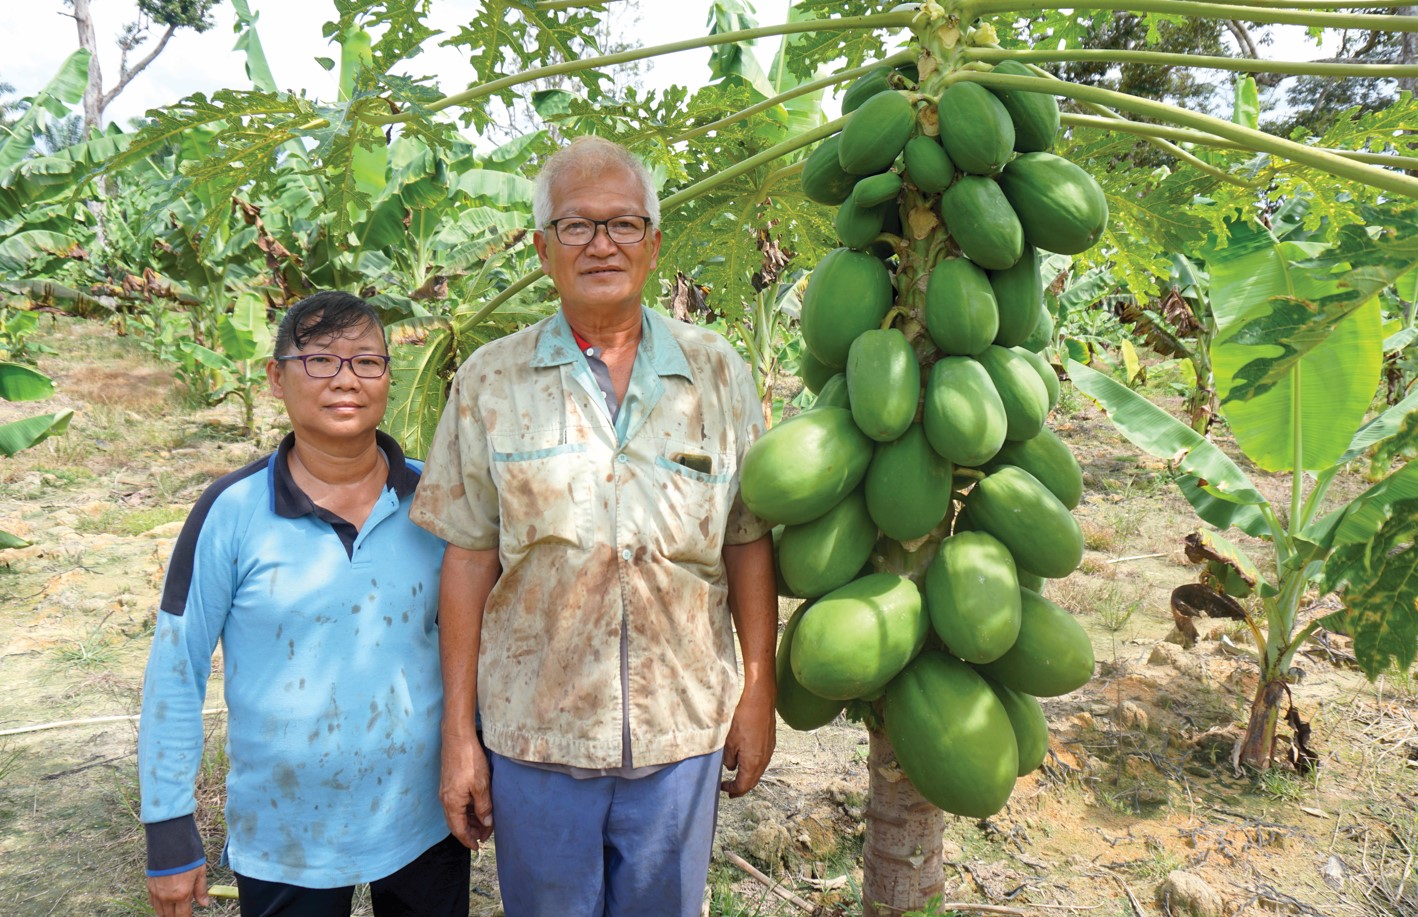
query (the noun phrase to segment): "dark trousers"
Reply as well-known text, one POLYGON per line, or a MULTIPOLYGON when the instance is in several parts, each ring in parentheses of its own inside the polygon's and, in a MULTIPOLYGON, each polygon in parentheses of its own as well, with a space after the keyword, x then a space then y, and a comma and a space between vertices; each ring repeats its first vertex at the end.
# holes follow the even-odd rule
MULTIPOLYGON (((451 834, 395 873, 370 883, 375 917, 466 917, 469 910, 470 851, 451 834)), ((241 917, 350 917, 354 887, 315 889, 256 879, 237 874, 241 917)))

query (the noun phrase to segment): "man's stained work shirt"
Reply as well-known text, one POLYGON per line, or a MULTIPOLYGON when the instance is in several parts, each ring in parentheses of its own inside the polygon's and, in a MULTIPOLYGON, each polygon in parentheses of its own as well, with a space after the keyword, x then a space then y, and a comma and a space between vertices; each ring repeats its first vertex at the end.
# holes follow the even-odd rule
POLYGON ((219 479, 201 496, 177 540, 167 574, 145 678, 139 745, 142 820, 147 828, 150 875, 172 874, 204 862, 194 819, 194 787, 203 757, 203 706, 215 647, 222 644, 227 728, 227 858, 239 875, 307 887, 338 887, 388 876, 448 835, 438 795, 442 695, 436 625, 442 541, 407 520, 420 469, 388 436, 378 434, 389 468, 387 485, 360 530, 313 504, 290 477, 286 459, 294 439, 289 435, 275 454, 219 479))
POLYGON ((753 542, 770 531, 739 499, 739 471, 746 451, 764 428, 758 393, 743 360, 719 334, 642 310, 642 334, 627 390, 612 423, 604 396, 561 313, 476 350, 455 377, 410 517, 454 545, 470 550, 498 549, 502 570, 483 613, 478 674, 478 704, 487 748, 513 759, 591 769, 639 768, 679 761, 721 748, 740 692, 722 552, 725 545, 753 542), (630 755, 622 754, 623 717, 628 717, 630 755), (622 693, 622 631, 627 693, 622 693))

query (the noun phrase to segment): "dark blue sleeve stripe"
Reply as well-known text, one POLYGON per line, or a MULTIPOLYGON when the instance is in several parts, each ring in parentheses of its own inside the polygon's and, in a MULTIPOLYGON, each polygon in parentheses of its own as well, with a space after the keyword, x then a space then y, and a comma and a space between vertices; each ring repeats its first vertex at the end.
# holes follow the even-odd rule
POLYGON ((227 488, 266 469, 269 463, 269 455, 221 478, 207 488, 189 514, 175 544, 168 568, 159 607, 165 612, 179 616, 183 614, 192 579, 197 542, 204 522, 214 503, 227 488))
POLYGON ((206 860, 205 856, 189 864, 168 869, 154 870, 147 870, 145 874, 149 877, 160 877, 177 874, 189 871, 205 864, 206 860))

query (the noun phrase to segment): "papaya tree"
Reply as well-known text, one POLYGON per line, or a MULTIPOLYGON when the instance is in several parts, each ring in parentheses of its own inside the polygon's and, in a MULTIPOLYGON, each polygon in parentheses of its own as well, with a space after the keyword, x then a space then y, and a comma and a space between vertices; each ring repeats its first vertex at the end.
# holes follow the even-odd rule
MULTIPOLYGON (((468 54, 470 85, 453 93, 397 72, 432 36, 421 0, 341 3, 327 35, 374 34, 347 94, 334 103, 269 91, 196 94, 163 111, 108 168, 120 170, 146 151, 205 124, 217 126, 210 155, 186 180, 212 183, 221 198, 272 192, 287 144, 303 144, 313 173, 327 176, 321 216, 332 237, 344 239, 376 202, 352 165, 388 145, 387 131, 442 151, 491 126, 489 100, 515 101, 521 85, 560 75, 580 86, 561 114, 563 133, 596 131, 629 145, 664 177, 662 279, 693 266, 718 310, 735 320, 750 304, 759 229, 769 227, 814 270, 803 303, 803 335, 820 404, 767 433, 743 469, 744 498, 783 526, 778 562, 791 590, 820 593, 800 610, 779 673, 806 708, 781 711, 792 726, 846 711, 866 722, 872 739, 863 909, 870 915, 916 910, 940 892, 943 809, 981 818, 1005 805, 1018 772, 1037 765, 1047 747, 1037 697, 1068 692, 1092 673, 1091 648, 1071 618, 1038 594, 1045 578, 1065 577, 1079 560, 1077 464, 1044 424, 1059 380, 1036 355, 1045 340, 1038 250, 1074 255, 1080 271, 1106 262, 1129 293, 1154 296, 1174 252, 1193 251, 1211 234, 1222 252, 1240 211, 1307 191, 1313 196, 1307 225, 1384 227, 1395 202, 1418 198, 1412 98, 1335 124, 1306 143, 1133 94, 1061 80, 1043 68, 1073 62, 1156 65, 1341 78, 1414 76, 1414 66, 1269 61, 1087 46, 1079 39, 1116 11, 1133 11, 1150 24, 1189 17, 1413 34, 1415 17, 1350 12, 1385 2, 1115 0, 1082 11, 1021 0, 929 1, 883 12, 880 3, 801 0, 786 23, 720 31, 660 45, 568 60, 557 50, 587 41, 604 3, 490 1, 446 43, 468 54), (783 67, 800 82, 759 91, 734 79, 689 89, 605 91, 608 67, 694 48, 738 45, 788 35, 783 67), (834 532, 859 561, 838 584, 792 544, 834 532), (789 102, 849 82, 852 107, 841 119, 792 120, 789 102), (878 623, 867 660, 844 658, 831 621, 878 623), (961 570, 982 570, 996 602, 982 603, 961 586, 961 570), (1149 143, 1164 165, 1127 168, 1135 144, 1149 143), (836 313, 843 291, 854 295, 849 321, 836 313), (950 718, 932 698, 953 700, 950 718)), ((1323 309, 1283 308, 1261 326, 1283 352, 1237 350, 1223 405, 1261 400, 1364 303, 1342 296, 1323 309)), ((1374 504, 1346 529, 1345 552, 1402 541, 1374 504)), ((542 277, 529 269, 475 306, 479 321, 532 294, 542 277)), ((1386 621, 1372 601, 1347 621, 1359 648, 1373 646, 1386 621)), ((1205 465, 1195 477, 1209 500, 1243 511, 1248 495, 1216 484, 1205 465)), ((1382 581, 1400 582, 1413 557, 1400 551, 1382 581)), ((429 344, 431 366, 447 357, 447 338, 429 344)), ((1401 631, 1398 662, 1411 660, 1412 632, 1401 631)), ((441 376, 420 377, 433 404, 441 376)), ((1286 654, 1284 639, 1267 642, 1266 653, 1286 654)))

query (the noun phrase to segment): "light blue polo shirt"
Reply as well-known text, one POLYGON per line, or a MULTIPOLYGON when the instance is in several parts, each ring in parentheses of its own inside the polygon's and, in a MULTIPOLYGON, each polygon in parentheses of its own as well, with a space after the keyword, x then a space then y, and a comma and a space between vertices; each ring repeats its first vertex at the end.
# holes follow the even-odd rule
POLYGON ((221 643, 227 716, 227 858, 237 874, 311 888, 340 887, 389 876, 449 834, 438 797, 442 697, 436 623, 442 541, 407 520, 421 466, 406 459, 390 437, 377 435, 390 467, 386 487, 360 530, 311 503, 289 475, 286 458, 294 438, 288 436, 277 453, 218 480, 198 501, 178 539, 167 574, 145 678, 139 744, 141 818, 147 828, 150 876, 182 872, 204 862, 194 819, 194 786, 203 756, 203 706, 215 648, 221 643))

